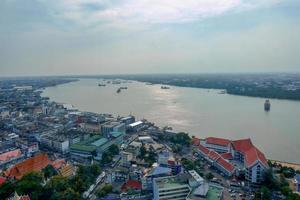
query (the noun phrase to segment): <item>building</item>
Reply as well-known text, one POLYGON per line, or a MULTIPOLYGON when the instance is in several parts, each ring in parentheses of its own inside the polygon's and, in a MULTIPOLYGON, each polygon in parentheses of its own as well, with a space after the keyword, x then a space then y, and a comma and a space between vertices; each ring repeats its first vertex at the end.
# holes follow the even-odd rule
POLYGON ((148 190, 152 191, 153 189, 153 180, 156 178, 170 176, 172 175, 172 169, 166 167, 156 166, 158 167, 154 167, 148 170, 147 169, 145 174, 144 172, 144 175, 141 180, 142 182, 143 190, 148 190))
POLYGON ((128 130, 132 132, 137 132, 141 130, 144 124, 142 121, 138 121, 130 124, 129 123, 128 130))
POLYGON ((296 174, 295 178, 295 182, 296 192, 300 193, 300 174, 296 174))
POLYGON ((126 130, 125 125, 124 123, 116 122, 108 122, 104 124, 101 127, 101 133, 104 134, 102 135, 106 137, 112 132, 119 132, 123 134, 125 134, 126 130))
POLYGON ((194 137, 193 142, 197 148, 199 155, 203 157, 209 161, 217 168, 225 174, 225 175, 230 176, 233 174, 235 168, 245 172, 245 176, 246 180, 252 183, 262 183, 265 171, 269 168, 267 160, 265 156, 259 149, 255 147, 250 139, 246 139, 236 140, 233 141, 221 138, 210 137, 202 140, 198 143, 194 137), (239 163, 240 165, 233 166, 232 161, 239 163))
POLYGON ((123 140, 124 134, 119 132, 111 132, 109 136, 110 137, 103 137, 100 135, 95 135, 79 143, 71 145, 70 150, 71 158, 78 161, 79 162, 85 163, 89 163, 93 160, 100 160, 102 159, 102 155, 106 150, 107 152, 108 148, 114 144, 119 146, 120 147, 123 142, 123 140))
POLYGON ((48 157, 48 155, 43 153, 44 154, 39 154, 26 160, 22 162, 17 164, 10 168, 5 171, 5 175, 10 178, 20 179, 26 174, 33 171, 40 171, 48 165, 52 163, 51 162, 48 157))
POLYGON ((170 199, 179 200, 185 200, 188 195, 190 192, 190 187, 185 178, 181 178, 180 176, 166 176, 168 177, 155 178, 153 181, 153 200, 166 200, 170 199))
POLYGON ((123 151, 119 154, 121 154, 121 166, 128 167, 132 166, 131 165, 131 161, 132 161, 134 157, 132 153, 131 152, 127 152, 123 151))
POLYGON ((25 157, 23 153, 22 153, 20 149, 18 149, 10 151, 0 154, 0 169, 6 168, 11 165, 14 164, 15 164, 25 159, 25 157))
POLYGON ((229 177, 233 175, 235 170, 234 166, 228 161, 223 158, 221 154, 217 153, 215 150, 211 150, 207 148, 200 144, 197 147, 197 152, 200 156, 204 158, 211 163, 211 165, 218 169, 220 172, 229 177))
POLYGON ((30 200, 30 197, 27 195, 21 195, 21 196, 16 193, 18 192, 15 192, 13 196, 7 199, 10 200, 30 200))
POLYGON ((128 180, 127 182, 122 185, 121 190, 122 192, 126 192, 130 190, 132 193, 132 191, 136 192, 140 192, 142 188, 142 186, 141 182, 134 180, 128 180))
POLYGON ((68 138, 64 137, 65 136, 51 135, 45 135, 41 137, 41 145, 48 148, 61 153, 64 154, 69 152, 69 142, 68 138))

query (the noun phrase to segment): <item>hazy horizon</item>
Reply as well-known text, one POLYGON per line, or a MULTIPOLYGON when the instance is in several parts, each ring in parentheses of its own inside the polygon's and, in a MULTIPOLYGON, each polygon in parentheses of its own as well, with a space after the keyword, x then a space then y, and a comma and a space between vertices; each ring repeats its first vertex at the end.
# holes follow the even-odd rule
POLYGON ((199 74, 214 73, 300 73, 300 36, 300 1, 294 0, 190 0, 183 1, 177 0, 142 0, 138 1, 130 0, 55 0, 51 1, 41 0, 2 0, 0 4, 0 77, 31 76, 58 76, 140 74, 184 74, 195 73, 199 74))

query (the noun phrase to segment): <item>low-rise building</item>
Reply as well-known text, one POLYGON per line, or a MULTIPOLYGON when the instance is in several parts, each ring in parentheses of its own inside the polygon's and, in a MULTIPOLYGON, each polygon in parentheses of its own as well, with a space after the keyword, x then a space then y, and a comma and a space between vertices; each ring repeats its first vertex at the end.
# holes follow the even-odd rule
POLYGON ((153 200, 165 200, 172 199, 181 200, 185 200, 188 195, 190 192, 190 187, 188 183, 187 182, 186 178, 182 178, 181 176, 169 176, 167 177, 155 178, 153 182, 153 200))
POLYGON ((300 174, 296 174, 295 179, 295 184, 296 192, 300 193, 300 174))

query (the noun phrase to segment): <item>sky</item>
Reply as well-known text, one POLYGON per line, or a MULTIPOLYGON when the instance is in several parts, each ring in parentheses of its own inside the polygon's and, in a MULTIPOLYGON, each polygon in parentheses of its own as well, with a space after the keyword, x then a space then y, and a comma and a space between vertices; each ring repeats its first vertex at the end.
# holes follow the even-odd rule
POLYGON ((176 73, 261 72, 300 72, 300 0, 294 0, 25 0, 0 0, 0 76, 62 75, 128 74, 151 73, 176 73))

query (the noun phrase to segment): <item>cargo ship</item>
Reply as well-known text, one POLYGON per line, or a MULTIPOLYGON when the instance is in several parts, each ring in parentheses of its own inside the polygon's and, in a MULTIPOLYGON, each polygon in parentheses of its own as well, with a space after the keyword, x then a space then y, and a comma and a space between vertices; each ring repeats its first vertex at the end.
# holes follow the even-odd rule
POLYGON ((270 111, 271 105, 270 101, 268 100, 266 100, 264 104, 264 107, 265 111, 270 111))

